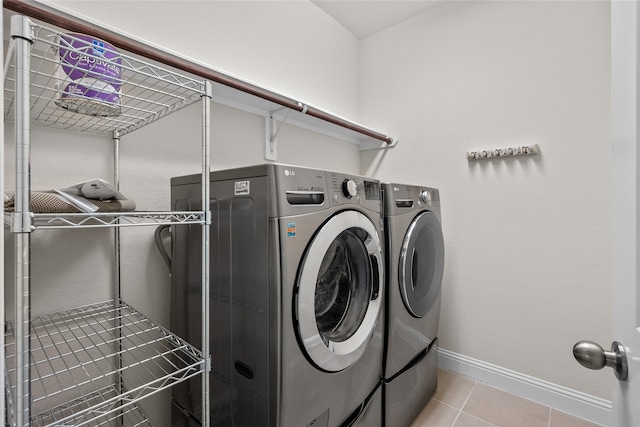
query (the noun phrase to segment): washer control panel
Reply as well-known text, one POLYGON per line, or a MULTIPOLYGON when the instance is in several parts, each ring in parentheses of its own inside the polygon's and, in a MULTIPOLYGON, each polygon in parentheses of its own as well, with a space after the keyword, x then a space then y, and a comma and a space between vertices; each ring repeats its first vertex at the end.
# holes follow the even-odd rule
POLYGON ((439 189, 428 187, 402 184, 390 183, 384 183, 383 186, 385 209, 388 215, 404 214, 425 209, 432 211, 439 212, 440 208, 440 200, 439 189))
POLYGON ((284 203, 280 210, 290 207, 296 207, 295 212, 316 206, 324 206, 329 207, 341 205, 355 204, 377 212, 381 212, 381 185, 379 181, 361 176, 338 172, 326 171, 287 165, 274 165, 274 169, 279 193, 284 197, 284 203))
POLYGON ((328 186, 331 190, 330 200, 333 204, 354 203, 362 205, 379 204, 381 199, 381 192, 380 183, 377 181, 358 176, 332 172, 327 172, 328 186))

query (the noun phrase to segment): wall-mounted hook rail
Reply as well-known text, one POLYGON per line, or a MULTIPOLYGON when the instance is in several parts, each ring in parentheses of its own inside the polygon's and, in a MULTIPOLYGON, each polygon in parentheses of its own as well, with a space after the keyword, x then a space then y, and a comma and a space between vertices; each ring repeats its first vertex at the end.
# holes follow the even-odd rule
POLYGON ((514 157, 515 156, 532 155, 539 154, 540 150, 538 144, 532 144, 534 145, 516 146, 494 149, 486 149, 467 152, 466 155, 467 160, 480 160, 492 158, 514 157))

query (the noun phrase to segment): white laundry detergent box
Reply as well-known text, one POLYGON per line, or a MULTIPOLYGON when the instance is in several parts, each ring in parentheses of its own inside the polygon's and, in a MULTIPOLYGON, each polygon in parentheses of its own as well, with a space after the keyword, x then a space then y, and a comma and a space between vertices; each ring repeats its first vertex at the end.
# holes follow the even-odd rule
POLYGON ((121 112, 122 69, 122 59, 118 51, 110 44, 94 37, 82 34, 64 34, 59 36, 58 49, 58 64, 56 68, 56 77, 57 93, 56 104, 60 107, 78 113, 95 116, 118 116, 121 112))

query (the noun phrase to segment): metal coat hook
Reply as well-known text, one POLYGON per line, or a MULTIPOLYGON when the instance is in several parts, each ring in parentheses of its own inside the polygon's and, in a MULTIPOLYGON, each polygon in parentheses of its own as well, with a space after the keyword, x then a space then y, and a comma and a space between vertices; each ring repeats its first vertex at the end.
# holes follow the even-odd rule
POLYGON ((538 144, 532 144, 534 145, 517 146, 495 149, 486 149, 467 152, 466 157, 467 160, 479 160, 493 158, 498 158, 531 155, 539 154, 540 150, 538 144))

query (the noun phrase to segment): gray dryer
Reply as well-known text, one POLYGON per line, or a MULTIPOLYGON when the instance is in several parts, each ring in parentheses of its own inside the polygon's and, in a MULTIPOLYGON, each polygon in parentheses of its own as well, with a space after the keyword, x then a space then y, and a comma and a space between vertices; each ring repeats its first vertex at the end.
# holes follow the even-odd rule
POLYGON ((391 427, 404 427, 410 425, 437 389, 437 339, 441 301, 441 290, 444 267, 444 243, 442 235, 439 190, 432 188, 384 182, 382 186, 384 203, 384 219, 386 250, 387 287, 385 320, 386 326, 385 337, 383 407, 385 425, 391 427))

